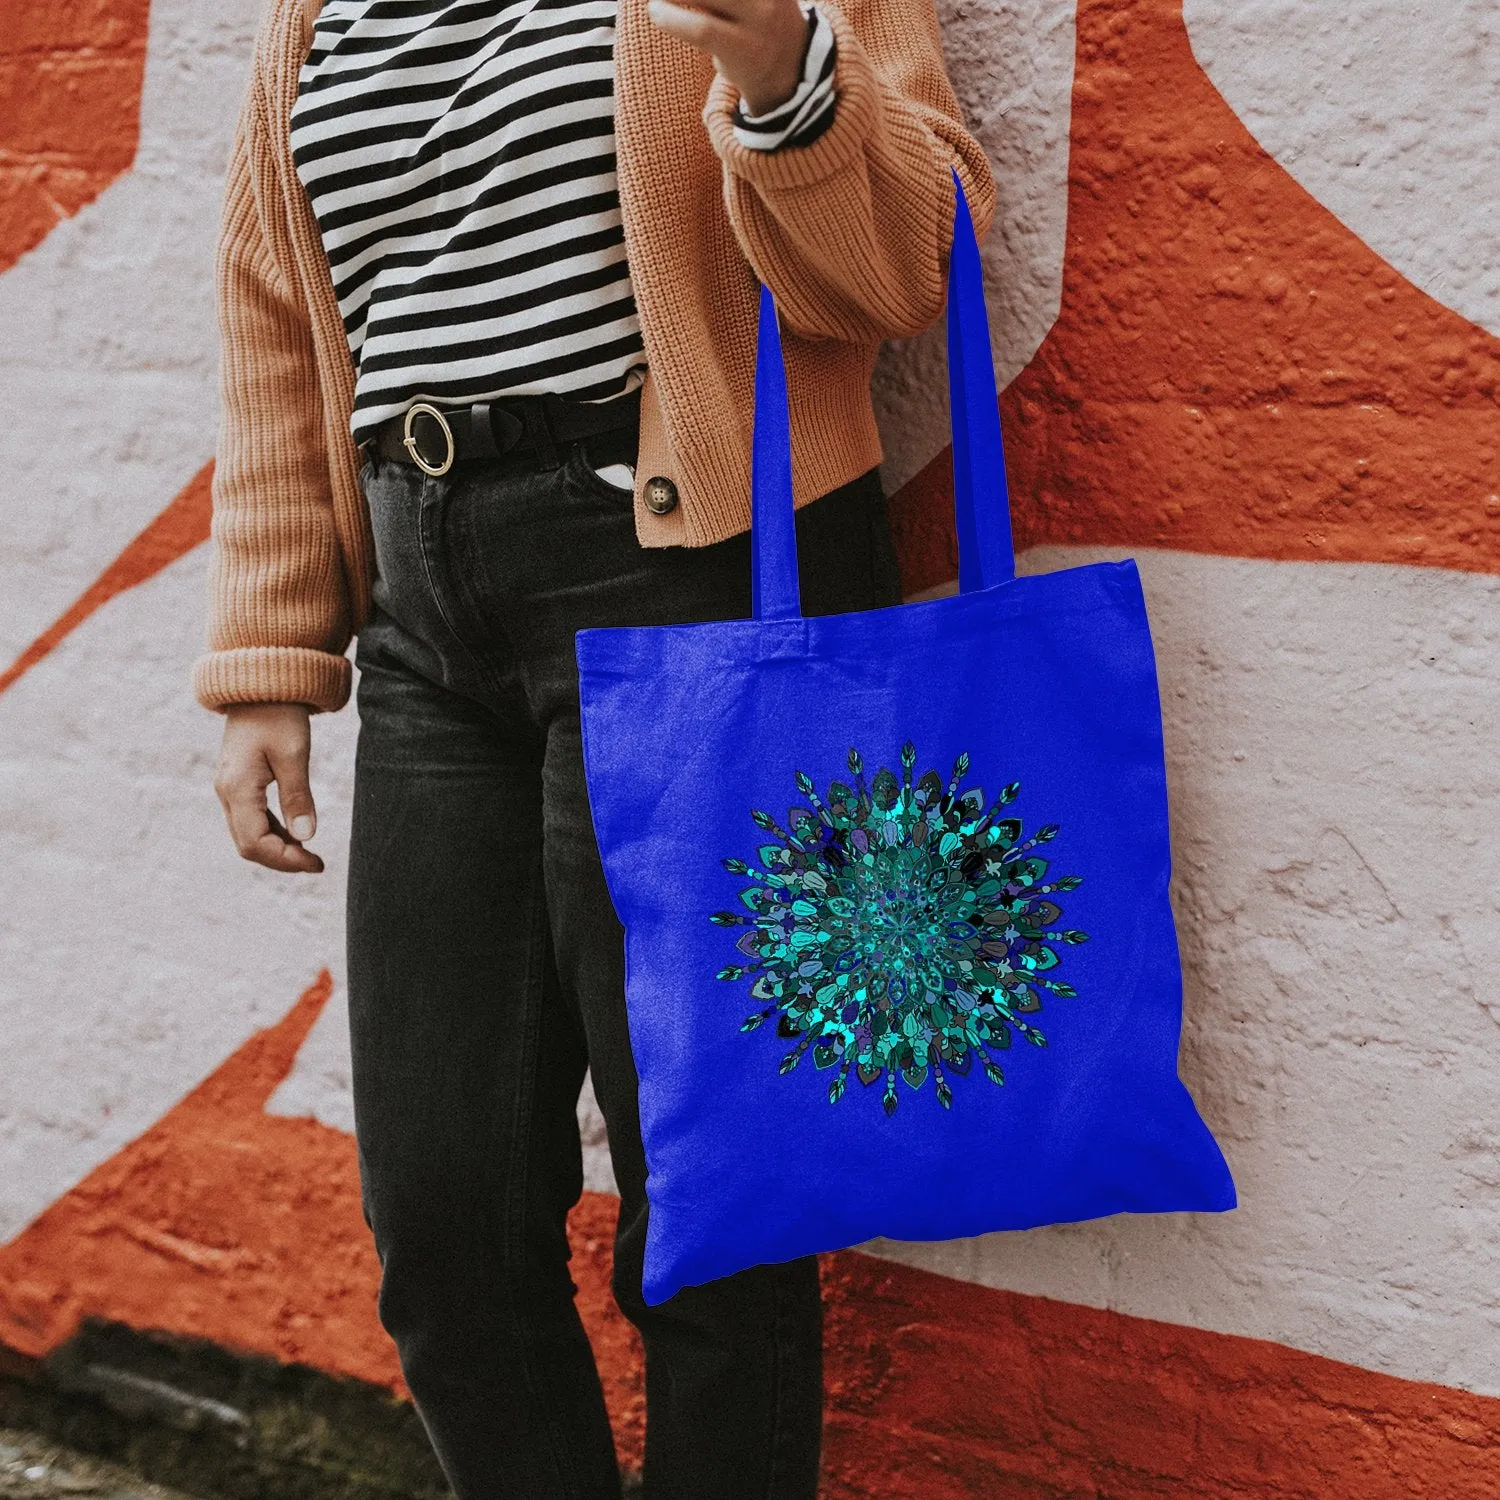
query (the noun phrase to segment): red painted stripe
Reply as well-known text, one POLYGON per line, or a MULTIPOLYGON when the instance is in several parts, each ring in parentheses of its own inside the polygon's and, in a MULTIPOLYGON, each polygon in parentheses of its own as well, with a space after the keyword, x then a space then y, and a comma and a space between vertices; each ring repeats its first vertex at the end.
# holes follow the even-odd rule
MULTIPOLYGON (((1268 1343, 1007 1293, 848 1253, 825 1258, 828 1427, 824 1500, 934 1500, 965 1495, 1131 1500, 1168 1496, 1207 1500, 1490 1500, 1500 1492, 1500 1401, 1394 1378, 1268 1343)), ((87 1315, 206 1339, 402 1390, 394 1352, 374 1315, 379 1270, 361 1213, 353 1140, 312 1120, 266 1115, 264 1104, 285 1075, 332 988, 325 972, 279 1024, 255 1035, 155 1126, 95 1171, 0 1251, 0 1345, 35 1360, 64 1342, 87 1315)), ((587 1193, 571 1219, 580 1307, 598 1354, 623 1461, 638 1467, 645 1433, 640 1344, 608 1293, 615 1200, 587 1193)))
POLYGON ((1491 1500, 1500 1493, 1500 1400, 1390 1377, 1274 1344, 988 1289, 853 1254, 832 1257, 825 1276, 829 1411, 824 1496, 841 1500, 929 1500, 960 1496, 1048 1497, 1053 1500, 1410 1500, 1491 1500))
MULTIPOLYGON (((1061 316, 1030 365, 1003 396, 1017 544, 1068 543, 1164 547, 1251 557, 1391 562, 1488 571, 1500 570, 1500 488, 1493 461, 1500 410, 1500 341, 1413 287, 1295 182, 1256 142, 1216 91, 1192 54, 1179 0, 1080 0, 1061 316)), ((912 592, 953 578, 950 458, 944 451, 892 500, 907 589, 912 592)))
POLYGON ((61 219, 72 215, 130 168, 137 151, 150 0, 8 0, 0 14, 0 273, 40 243, 61 219))
POLYGON ((254 1035, 150 1129, 84 1178, 0 1250, 0 1350, 9 1351, 11 1365, 39 1360, 68 1340, 88 1317, 114 1321, 145 1331, 177 1333, 403 1391, 395 1353, 374 1312, 380 1272, 361 1213, 357 1159, 352 1138, 311 1119, 268 1115, 263 1106, 288 1071, 333 988, 325 970, 279 1023, 254 1035))
POLYGON ((120 593, 141 584, 209 538, 211 515, 210 490, 213 464, 206 464, 152 522, 140 532, 77 600, 20 654, 10 667, 0 673, 0 694, 8 689, 99 608, 120 593))
MULTIPOLYGON (((277 1024, 254 1035, 150 1129, 96 1169, 0 1250, 0 1367, 41 1359, 68 1340, 88 1316, 200 1339, 404 1391, 395 1352, 376 1316, 379 1265, 361 1211, 357 1158, 352 1137, 310 1119, 267 1115, 264 1105, 286 1074, 333 988, 325 971, 277 1024)), ((571 1225, 580 1307, 600 1358, 606 1392, 625 1461, 639 1467, 644 1437, 640 1342, 613 1304, 608 1284, 616 1200, 590 1193, 576 1209, 571 1225)))

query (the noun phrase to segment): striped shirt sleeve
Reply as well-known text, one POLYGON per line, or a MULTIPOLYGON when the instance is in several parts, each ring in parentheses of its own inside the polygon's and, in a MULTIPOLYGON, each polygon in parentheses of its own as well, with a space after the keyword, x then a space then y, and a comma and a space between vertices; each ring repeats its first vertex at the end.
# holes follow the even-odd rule
POLYGON ((836 94, 834 86, 835 44, 832 28, 816 4, 803 0, 801 7, 808 20, 808 38, 801 79, 792 97, 760 116, 746 113, 742 100, 734 111, 733 125, 736 141, 746 148, 770 151, 809 145, 827 130, 835 116, 836 94))

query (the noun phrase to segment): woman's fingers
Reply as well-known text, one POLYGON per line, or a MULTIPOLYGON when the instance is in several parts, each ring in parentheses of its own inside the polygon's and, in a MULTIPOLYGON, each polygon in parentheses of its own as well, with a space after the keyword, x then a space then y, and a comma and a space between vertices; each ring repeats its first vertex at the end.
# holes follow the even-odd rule
POLYGON ((276 783, 282 822, 296 842, 303 843, 312 838, 316 831, 316 811, 310 786, 308 745, 274 746, 269 749, 270 768, 276 783))
POLYGON ((300 846, 313 837, 316 830, 316 812, 309 782, 309 758, 307 742, 286 746, 272 746, 270 754, 270 765, 276 781, 281 821, 268 814, 270 832, 284 844, 277 857, 283 862, 277 868, 314 873, 323 870, 323 862, 315 853, 300 846))
POLYGON ((270 867, 291 873, 322 873, 325 864, 316 853, 301 846, 301 840, 293 837, 276 817, 268 812, 267 819, 271 837, 275 839, 279 847, 275 851, 275 857, 278 862, 270 867))
POLYGON ((716 68, 738 89, 751 113, 761 113, 790 97, 797 86, 808 36, 807 22, 797 0, 693 0, 685 5, 674 0, 649 0, 648 13, 658 28, 712 55, 716 68))
POLYGON ((732 43, 734 39, 734 24, 715 12, 675 4, 672 0, 650 0, 648 12, 653 22, 663 30, 705 51, 716 52, 726 42, 732 43))
POLYGON ((236 849, 244 859, 286 873, 317 873, 324 865, 317 855, 301 847, 301 839, 312 835, 316 817, 307 773, 309 740, 306 709, 295 705, 246 705, 229 710, 215 785, 236 849), (275 780, 284 814, 299 836, 294 836, 271 812, 266 793, 275 780))
POLYGON ((255 775, 247 768, 240 773, 220 782, 217 788, 235 846, 242 858, 270 869, 290 873, 319 871, 323 868, 321 859, 294 841, 270 812, 266 795, 269 778, 255 775))

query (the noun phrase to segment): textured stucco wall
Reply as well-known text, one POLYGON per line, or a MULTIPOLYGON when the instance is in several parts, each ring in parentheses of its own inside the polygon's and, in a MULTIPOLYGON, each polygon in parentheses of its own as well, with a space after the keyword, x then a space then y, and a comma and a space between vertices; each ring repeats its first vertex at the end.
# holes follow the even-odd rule
MULTIPOLYGON (((1188 969, 1184 1069, 1232 1158, 1244 1206, 1223 1220, 1121 1220, 941 1247, 889 1247, 904 1260, 990 1284, 1272 1339, 1401 1375, 1498 1392, 1496 1059, 1500 1057, 1500 910, 1494 898, 1500 810, 1489 747, 1500 733, 1500 658, 1495 633, 1500 347, 1488 330, 1500 268, 1488 228, 1497 194, 1478 180, 1500 139, 1493 99, 1496 9, 1466 5, 1438 16, 1378 0, 1342 5, 1188 4, 1093 2, 1080 6, 1067 249, 1058 322, 1005 401, 1022 540, 1126 541, 1141 556, 1161 662, 1172 777, 1177 906, 1188 969)), ((1033 570, 1122 552, 1052 545, 1027 554, 1033 570)), ((929 511, 946 497, 941 466, 919 479, 929 511)))
MULTIPOLYGON (((221 816, 207 790, 218 727, 183 694, 183 668, 201 646, 206 549, 200 547, 87 620, 0 698, 5 860, 0 968, 7 1038, 0 1112, 0 1235, 12 1234, 81 1176, 154 1121, 249 1034, 279 1014, 341 947, 337 851, 353 732, 352 715, 327 720, 317 750, 334 879, 323 884, 284 882, 226 860, 221 816)), ((212 456, 217 400, 211 261, 222 175, 258 8, 254 0, 205 7, 177 0, 152 5, 143 91, 137 82, 141 138, 134 165, 0 277, 0 401, 12 417, 0 425, 4 536, 0 551, 0 658, 9 661, 75 600, 212 456)), ((141 24, 145 7, 116 6, 100 22, 141 24)))
POLYGON ((1186 0, 1185 15, 1195 54, 1244 124, 1282 167, 1403 276, 1464 317, 1500 335, 1500 264, 1495 253, 1496 98, 1500 93, 1500 9, 1490 0, 1444 0, 1440 5, 1395 0, 1186 0))
MULTIPOLYGON (((889 1494, 983 1494, 986 1473, 1038 1483, 1004 1405, 935 1415, 951 1367, 912 1352, 970 1325, 967 1360, 1043 1324, 1085 1364, 1118 1319, 1110 1402, 1161 1421, 1153 1348, 1216 1374, 1193 1422, 1247 1433, 1244 1465, 1201 1447, 1193 1489, 1165 1452, 1155 1470, 1050 1353, 1034 1369, 1039 1441, 1068 1456, 1071 1493, 1483 1495, 1500 1486, 1500 1424, 1489 1405, 1385 1377, 1500 1395, 1500 907, 1500 791, 1489 750, 1500 734, 1499 262, 1493 244, 1500 10, 1489 0, 1456 0, 1439 13, 1391 0, 1188 0, 1185 17, 1164 0, 943 0, 949 67, 1002 186, 1002 212, 984 253, 1022 539, 1034 571, 1132 552, 1140 557, 1161 657, 1187 994, 1183 1070, 1232 1159, 1244 1205, 1225 1219, 1126 1219, 933 1247, 875 1247, 956 1283, 897 1268, 840 1273, 839 1494, 868 1493, 860 1457, 913 1434, 889 1494), (1290 1404, 1319 1424, 1302 1471, 1269 1457, 1290 1404)), ((0 1343, 41 1353, 87 1311, 190 1330, 389 1383, 394 1371, 368 1305, 372 1266, 353 1194, 340 895, 354 713, 320 719, 314 756, 326 878, 291 882, 235 860, 208 787, 218 724, 188 701, 185 672, 202 634, 204 487, 216 402, 209 268, 221 175, 259 0, 154 0, 47 0, 0 34, 0 848, 0 1343), (323 970, 332 972, 230 1111, 226 1085, 323 970)), ((875 386, 913 586, 948 578, 941 330, 886 352, 875 386)), ((628 1451, 640 1428, 633 1345, 603 1309, 604 1204, 582 1209, 585 1287, 628 1451)), ((590 1187, 611 1187, 602 1130, 584 1101, 590 1187)))
MULTIPOLYGON (((910 1262, 996 1286, 1268 1339, 1400 1375, 1500 1394, 1500 1196, 1497 1187, 1500 1025, 1500 769, 1478 747, 1500 741, 1500 578, 1374 565, 1287 563, 1138 550, 1160 658, 1174 825, 1174 898, 1188 971, 1183 1072, 1228 1153, 1242 1206, 1229 1216, 1130 1217, 895 1253, 910 1262)), ((1028 570, 1049 571, 1121 551, 1044 548, 1027 555, 1028 570)))
MULTIPOLYGON (((999 188, 996 218, 982 249, 997 380, 1003 387, 1026 366, 1056 317, 1060 301, 1066 215, 1069 107, 1075 43, 1073 6, 1069 0, 939 0, 948 70, 969 124, 987 151, 999 188)), ((940 324, 922 337, 888 345, 873 386, 885 452, 883 475, 888 491, 897 489, 948 443, 944 332, 940 324)))

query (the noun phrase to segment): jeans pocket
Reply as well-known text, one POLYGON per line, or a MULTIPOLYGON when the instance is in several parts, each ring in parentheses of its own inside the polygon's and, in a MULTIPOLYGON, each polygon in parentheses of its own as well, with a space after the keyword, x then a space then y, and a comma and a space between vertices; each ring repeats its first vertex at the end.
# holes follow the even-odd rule
POLYGON ((633 468, 625 460, 614 457, 604 448, 591 453, 587 444, 579 442, 574 444, 566 460, 565 471, 570 482, 591 494, 632 510, 634 503, 634 486, 618 485, 598 472, 598 468, 619 467, 633 468))

